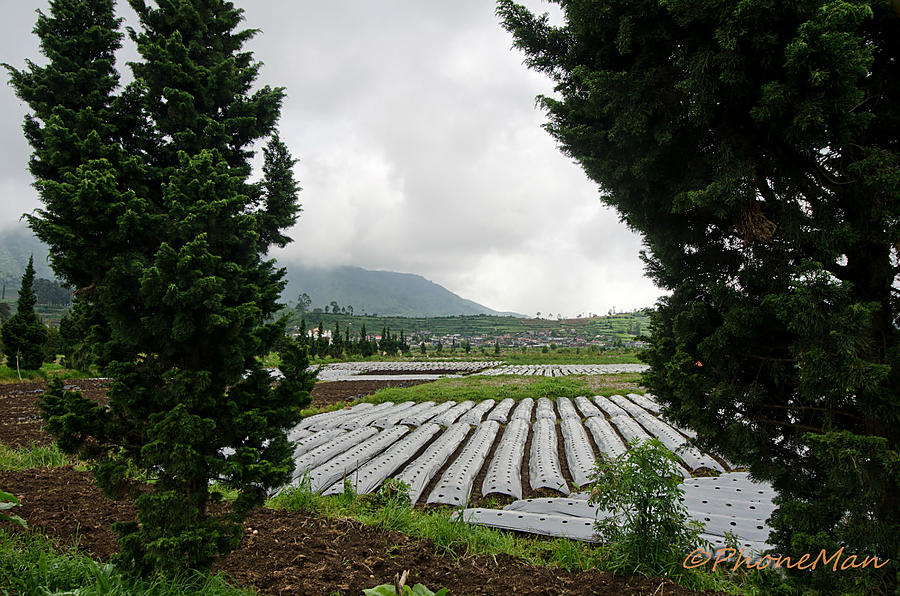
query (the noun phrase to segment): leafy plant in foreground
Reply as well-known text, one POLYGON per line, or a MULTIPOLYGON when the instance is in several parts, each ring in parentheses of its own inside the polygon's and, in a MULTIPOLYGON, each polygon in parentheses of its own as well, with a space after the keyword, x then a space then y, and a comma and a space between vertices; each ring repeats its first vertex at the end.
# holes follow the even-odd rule
POLYGON ((13 522, 27 528, 27 524, 24 519, 19 516, 10 514, 2 513, 8 511, 14 507, 19 505, 19 501, 13 494, 2 491, 0 491, 0 522, 13 522))
POLYGON ((614 553, 613 568, 630 573, 667 574, 677 571, 686 555, 699 545, 701 528, 697 522, 693 522, 680 500, 683 494, 680 484, 682 478, 676 467, 676 457, 656 438, 641 442, 635 438, 629 445, 630 449, 616 460, 605 456, 598 460, 592 478, 595 483, 591 491, 590 502, 612 515, 596 522, 595 527, 601 539, 610 545, 614 553))
POLYGON ((417 583, 411 587, 405 583, 410 571, 405 570, 402 575, 396 574, 394 584, 382 584, 373 588, 363 590, 365 596, 445 596, 449 593, 447 588, 443 588, 436 592, 432 591, 421 583, 417 583))

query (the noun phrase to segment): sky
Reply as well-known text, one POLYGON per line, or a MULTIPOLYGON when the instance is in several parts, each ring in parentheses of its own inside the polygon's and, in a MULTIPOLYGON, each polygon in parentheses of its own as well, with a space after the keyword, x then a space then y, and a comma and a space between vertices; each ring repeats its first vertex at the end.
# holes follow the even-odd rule
MULTIPOLYGON (((301 0, 236 0, 245 10, 245 26, 262 30, 246 47, 264 64, 257 84, 287 87, 280 125, 281 137, 298 161, 295 170, 303 212, 289 234, 295 242, 273 253, 289 269, 292 262, 313 266, 348 265, 422 275, 458 294, 496 310, 569 316, 651 306, 663 292, 643 275, 640 237, 626 228, 615 211, 602 204, 600 190, 540 126, 547 118, 534 102, 537 95, 553 93, 549 79, 526 68, 523 55, 512 47, 512 36, 501 27, 491 0, 422 1, 418 0, 335 0, 328 2, 301 0)), ((6 86, 0 89, 0 232, 21 224, 20 216, 41 206, 25 166, 30 152, 20 130, 27 106, 6 86)), ((42 63, 33 29, 37 9, 47 9, 46 0, 0 0, 0 61, 22 68, 26 58, 42 63)), ((138 57, 128 45, 118 55, 123 83, 131 79, 124 62, 138 57)), ((129 25, 137 25, 126 2, 120 1, 119 12, 129 25)), ((540 0, 522 2, 538 13, 552 9, 540 0)))

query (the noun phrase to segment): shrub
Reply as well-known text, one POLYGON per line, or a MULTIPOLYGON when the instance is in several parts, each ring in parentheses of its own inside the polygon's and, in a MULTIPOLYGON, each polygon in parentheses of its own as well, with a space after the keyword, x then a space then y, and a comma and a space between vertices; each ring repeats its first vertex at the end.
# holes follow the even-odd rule
POLYGON ((690 521, 689 515, 680 501, 684 491, 680 488, 681 477, 677 472, 675 456, 656 438, 643 442, 635 440, 630 443, 630 449, 617 460, 604 456, 598 460, 592 479, 595 483, 589 501, 609 513, 610 517, 596 522, 596 529, 601 538, 610 545, 614 554, 611 567, 616 570, 649 574, 669 574, 678 571, 685 556, 700 543, 699 535, 702 529, 698 523, 690 521))

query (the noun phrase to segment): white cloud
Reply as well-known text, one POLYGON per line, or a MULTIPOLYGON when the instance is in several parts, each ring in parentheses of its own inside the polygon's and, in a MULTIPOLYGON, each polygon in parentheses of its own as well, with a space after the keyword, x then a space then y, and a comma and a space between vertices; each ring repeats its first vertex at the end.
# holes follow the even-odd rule
MULTIPOLYGON (((290 234, 296 241, 277 254, 285 259, 320 265, 343 264, 421 274, 461 295, 500 310, 584 313, 650 305, 660 293, 642 274, 639 238, 624 227, 614 212, 600 205, 597 186, 557 149, 552 138, 539 127, 545 118, 535 107, 534 96, 552 92, 550 81, 526 68, 494 13, 494 3, 480 0, 449 2, 392 1, 375 3, 362 0, 322 3, 280 1, 239 2, 246 10, 246 26, 263 30, 248 46, 264 64, 259 83, 287 87, 280 132, 299 162, 296 169, 304 212, 290 234)), ((0 229, 39 204, 25 169, 29 151, 19 130, 26 107, 8 90, 0 95, 0 132, 5 138, 0 165, 0 186, 5 196, 0 229)), ((0 24, 0 51, 7 62, 20 66, 26 57, 37 58, 32 29, 35 9, 47 2, 1 1, 5 19, 0 24)), ((529 2, 533 11, 549 10, 547 3, 529 2)))

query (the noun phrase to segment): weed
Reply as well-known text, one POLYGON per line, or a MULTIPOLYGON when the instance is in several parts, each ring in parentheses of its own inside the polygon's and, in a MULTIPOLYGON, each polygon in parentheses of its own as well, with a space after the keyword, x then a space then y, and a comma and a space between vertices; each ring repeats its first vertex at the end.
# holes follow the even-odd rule
POLYGON ((630 443, 630 449, 618 459, 611 459, 604 456, 598 461, 592 478, 595 482, 589 501, 612 515, 597 522, 595 526, 600 537, 611 546, 614 555, 611 562, 614 569, 630 573, 675 575, 682 570, 681 564, 685 554, 700 544, 702 526, 692 521, 680 499, 683 494, 675 457, 657 438, 642 442, 635 440, 630 443))
POLYGON ((74 460, 61 451, 55 443, 48 446, 39 446, 32 443, 29 447, 13 448, 0 444, 0 470, 9 471, 20 471, 33 468, 59 467, 72 464, 74 460))
POLYGON ((197 594, 204 596, 252 596, 255 592, 232 587, 221 575, 214 576, 192 572, 169 579, 135 580, 123 576, 110 565, 100 564, 77 552, 74 548, 61 550, 54 546, 50 539, 38 533, 8 533, 0 529, 0 585, 14 593, 25 594, 44 594, 90 596, 125 596, 135 594, 150 596, 184 596, 197 594))
POLYGON ((0 522, 13 522, 18 524, 23 527, 27 527, 27 524, 24 519, 17 515, 2 513, 19 505, 19 501, 13 494, 2 491, 0 491, 0 522))

